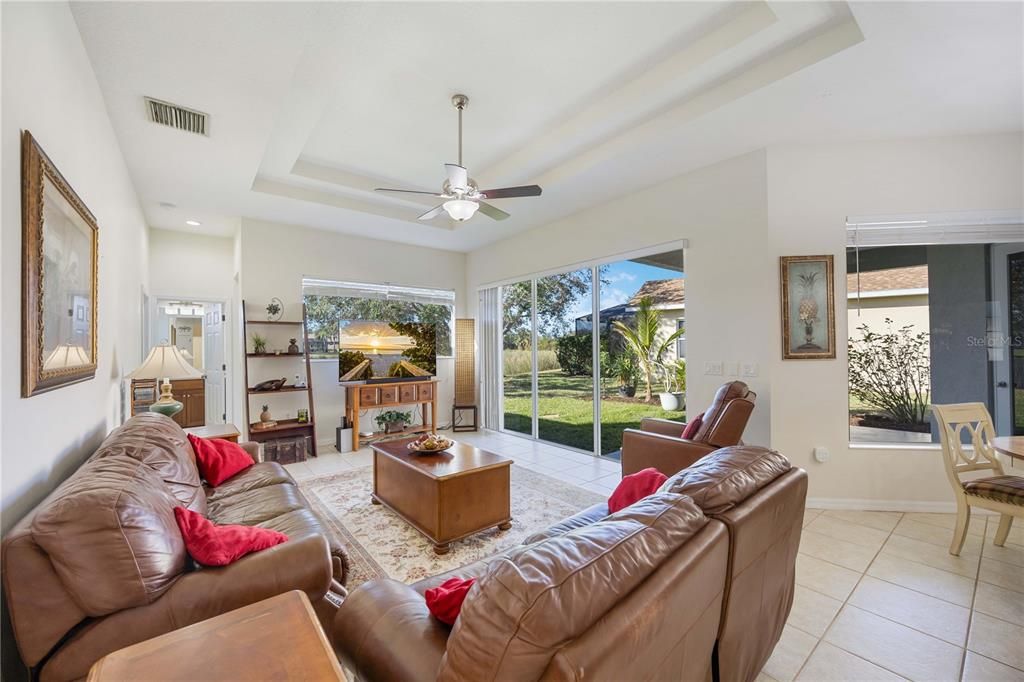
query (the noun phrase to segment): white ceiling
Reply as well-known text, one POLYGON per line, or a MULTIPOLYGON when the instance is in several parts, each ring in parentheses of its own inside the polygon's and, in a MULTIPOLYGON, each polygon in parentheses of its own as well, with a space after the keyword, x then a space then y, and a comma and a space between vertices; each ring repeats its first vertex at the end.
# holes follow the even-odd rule
POLYGON ((1024 4, 1014 2, 802 3, 752 2, 265 3, 75 2, 72 7, 147 217, 153 227, 232 235, 240 217, 252 217, 464 252, 704 165, 772 144, 1021 130, 1024 4), (536 182, 545 188, 540 197, 493 201, 514 216, 500 224, 480 215, 464 224, 415 221, 427 202, 402 200, 371 192, 378 185, 436 190, 443 179, 443 163, 456 161, 456 115, 449 98, 458 91, 471 97, 465 116, 465 163, 482 187, 536 182), (210 113, 209 138, 161 127, 146 120, 142 99, 146 95, 210 113))

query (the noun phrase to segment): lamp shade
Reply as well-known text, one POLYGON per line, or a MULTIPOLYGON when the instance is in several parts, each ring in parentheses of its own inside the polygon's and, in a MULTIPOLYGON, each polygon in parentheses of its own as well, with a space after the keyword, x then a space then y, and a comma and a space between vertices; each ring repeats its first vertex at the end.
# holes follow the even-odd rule
POLYGON ((455 405, 462 407, 476 405, 475 358, 475 320, 460 318, 455 320, 455 405))
POLYGON ((62 369, 70 367, 77 367, 90 364, 90 360, 86 351, 81 345, 61 344, 57 346, 43 362, 43 370, 53 370, 62 369))
POLYGON ((158 379, 167 378, 171 380, 195 379, 204 377, 203 373, 190 365, 177 347, 169 344, 162 344, 153 347, 146 359, 140 366, 128 376, 133 379, 158 379))
POLYGON ((476 202, 464 199, 455 199, 444 202, 443 206, 444 210, 449 214, 451 218, 457 221, 464 221, 470 219, 475 213, 480 205, 476 202))

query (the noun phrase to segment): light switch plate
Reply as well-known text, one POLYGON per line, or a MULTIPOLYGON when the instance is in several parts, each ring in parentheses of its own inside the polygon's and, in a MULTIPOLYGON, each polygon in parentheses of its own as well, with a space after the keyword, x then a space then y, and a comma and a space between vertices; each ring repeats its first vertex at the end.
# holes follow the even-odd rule
POLYGON ((719 361, 715 362, 705 362, 705 375, 718 376, 722 376, 724 371, 723 366, 723 362, 719 361))
POLYGON ((759 373, 759 365, 756 363, 743 363, 742 368, 742 375, 746 377, 757 377, 759 373))

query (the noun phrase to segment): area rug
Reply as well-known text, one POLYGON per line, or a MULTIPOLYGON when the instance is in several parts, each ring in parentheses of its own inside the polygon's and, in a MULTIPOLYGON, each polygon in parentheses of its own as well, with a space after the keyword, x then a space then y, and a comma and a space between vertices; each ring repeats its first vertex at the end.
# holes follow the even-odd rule
POLYGON ((337 473, 318 476, 300 481, 299 487, 320 516, 344 542, 349 553, 351 571, 347 581, 349 589, 369 580, 385 577, 409 583, 467 564, 519 544, 532 533, 542 530, 581 510, 606 499, 601 495, 516 465, 511 466, 511 501, 513 521, 511 529, 502 532, 492 528, 452 544, 449 554, 439 556, 434 553, 431 543, 387 507, 371 504, 373 466, 369 465, 337 473))

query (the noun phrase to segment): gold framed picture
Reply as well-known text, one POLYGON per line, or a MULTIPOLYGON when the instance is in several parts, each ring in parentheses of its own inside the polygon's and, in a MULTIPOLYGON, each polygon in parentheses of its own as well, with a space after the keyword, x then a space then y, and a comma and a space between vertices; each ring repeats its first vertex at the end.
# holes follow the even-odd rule
POLYGON ((835 336, 833 255, 780 257, 780 275, 782 299, 782 335, 783 359, 832 359, 836 358, 835 336))
POLYGON ((97 366, 97 343, 98 228, 95 218, 28 131, 22 131, 22 396, 26 397, 94 378, 97 366))

